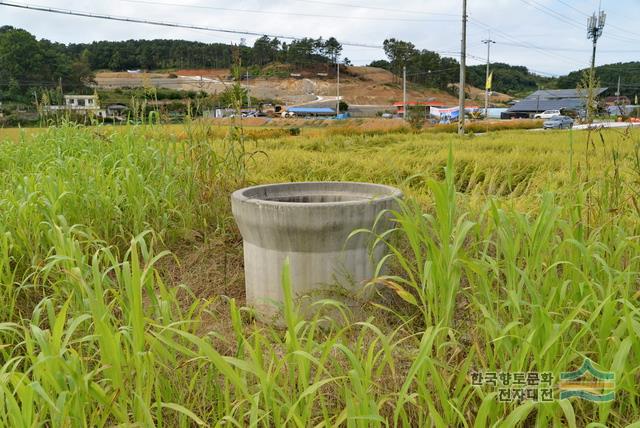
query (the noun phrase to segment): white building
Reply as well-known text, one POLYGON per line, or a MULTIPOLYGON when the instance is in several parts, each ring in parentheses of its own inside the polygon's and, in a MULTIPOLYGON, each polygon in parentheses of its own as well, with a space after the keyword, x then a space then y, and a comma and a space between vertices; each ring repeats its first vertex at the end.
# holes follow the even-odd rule
POLYGON ((100 108, 97 95, 64 95, 65 103, 65 108, 71 110, 92 111, 94 112, 101 109, 100 108))
POLYGON ((104 115, 104 111, 100 109, 100 107, 97 95, 64 95, 64 105, 50 105, 44 107, 45 111, 51 112, 68 110, 83 114, 91 113, 99 116, 104 115))

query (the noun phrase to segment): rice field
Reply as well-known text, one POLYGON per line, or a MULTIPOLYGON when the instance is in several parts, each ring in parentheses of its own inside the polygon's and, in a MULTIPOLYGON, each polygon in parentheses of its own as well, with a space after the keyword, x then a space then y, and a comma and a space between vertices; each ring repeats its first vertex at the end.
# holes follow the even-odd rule
MULTIPOLYGON (((273 427, 499 426, 640 427, 640 132, 612 130, 590 133, 504 131, 460 138, 452 134, 357 128, 303 128, 299 135, 282 128, 231 129, 194 121, 183 126, 62 127, 0 138, 0 226, 0 427, 143 427, 244 426, 273 427), (248 184, 304 180, 369 181, 399 186, 408 196, 394 216, 395 231, 379 238, 389 250, 388 273, 373 280, 384 287, 357 315, 343 306, 343 320, 302 319, 291 298, 283 305, 284 330, 258 323, 244 303, 241 240, 230 213, 229 194, 248 184), (612 401, 596 402, 577 397, 561 399, 563 373, 579 370, 586 358, 600 371, 612 374, 607 384, 585 387, 594 394, 615 393, 612 401)), ((283 288, 290 291, 285 268, 283 288)))

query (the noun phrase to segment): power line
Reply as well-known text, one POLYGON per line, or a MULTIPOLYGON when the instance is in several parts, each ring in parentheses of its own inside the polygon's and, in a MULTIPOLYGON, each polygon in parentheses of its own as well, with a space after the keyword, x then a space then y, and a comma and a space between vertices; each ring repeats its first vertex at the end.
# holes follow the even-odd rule
POLYGON ((458 18, 458 15, 454 14, 433 12, 429 12, 416 10, 406 10, 393 8, 389 8, 373 6, 367 6, 345 3, 331 2, 327 1, 315 0, 290 0, 299 2, 334 6, 338 6, 343 9, 344 7, 361 9, 376 10, 391 12, 411 14, 429 15, 444 16, 454 17, 458 18))
POLYGON ((587 18, 591 16, 591 15, 576 8, 572 5, 568 3, 563 0, 557 0, 558 2, 575 11, 587 18))
POLYGON ((440 69, 430 70, 425 71, 421 72, 407 73, 407 77, 426 75, 430 75, 443 73, 456 70, 460 70, 458 66, 454 67, 452 67, 440 69))
MULTIPOLYGON (((557 51, 578 52, 585 53, 589 48, 560 48, 544 46, 536 46, 537 49, 542 49, 548 51, 557 51)), ((638 49, 626 49, 600 50, 599 53, 633 53, 640 52, 640 48, 638 49)), ((499 42, 500 44, 509 46, 520 47, 528 47, 521 44, 505 42, 499 42)))
MULTIPOLYGON (((265 35, 274 38, 293 40, 299 40, 302 38, 285 35, 278 35, 231 29, 216 28, 203 26, 191 25, 170 22, 156 21, 134 18, 92 13, 74 10, 69 10, 32 5, 29 5, 0 1, 0 6, 4 6, 48 13, 77 16, 81 17, 106 20, 124 22, 144 24, 175 28, 180 28, 205 31, 255 36, 260 37, 265 35)), ((362 43, 346 42, 342 42, 342 46, 349 46, 382 49, 382 46, 362 43)))
MULTIPOLYGON (((584 25, 578 21, 574 20, 555 10, 543 5, 538 2, 534 0, 519 0, 522 2, 529 5, 542 12, 560 21, 573 26, 577 28, 582 29, 584 25)), ((616 40, 629 43, 638 43, 638 40, 633 39, 626 36, 614 33, 609 33, 608 36, 616 40)), ((579 11, 580 14, 584 14, 583 12, 579 11)), ((577 10, 573 6, 572 9, 577 10)), ((587 17, 590 15, 586 15, 587 17)))
MULTIPOLYGON (((558 2, 575 11, 584 17, 590 17, 591 15, 581 10, 576 8, 567 2, 563 0, 557 0, 558 2)), ((640 36, 640 33, 636 33, 632 32, 625 28, 614 25, 609 23, 608 27, 613 28, 618 30, 633 35, 640 36)))
POLYGON ((337 19, 352 20, 375 21, 385 21, 414 22, 418 23, 423 22, 453 22, 453 19, 424 19, 402 18, 374 17, 363 17, 339 15, 327 15, 291 12, 277 11, 268 11, 249 9, 243 9, 197 5, 180 4, 176 3, 147 0, 119 0, 123 2, 150 5, 154 5, 175 7, 201 9, 238 12, 243 13, 267 15, 292 16, 337 19))
MULTIPOLYGON (((549 77, 555 77, 560 76, 556 73, 552 73, 544 71, 533 69, 528 67, 524 67, 529 71, 532 72, 541 76, 542 77, 548 76, 549 77)), ((486 62, 486 58, 484 58, 478 55, 475 55, 467 53, 467 57, 475 60, 481 63, 474 66, 478 66, 480 65, 484 66, 486 62)), ((507 64, 504 62, 499 61, 501 60, 496 60, 495 59, 494 64, 500 63, 507 64)))
POLYGON ((562 21, 563 23, 571 25, 577 28, 582 29, 582 25, 560 13, 557 12, 552 9, 548 8, 533 1, 525 0, 520 0, 521 2, 530 6, 544 13, 549 16, 553 17, 558 20, 562 21))
MULTIPOLYGON (((293 40, 300 40, 300 37, 285 35, 268 34, 242 30, 217 28, 202 26, 183 24, 171 22, 149 20, 137 18, 117 16, 102 14, 97 14, 81 11, 46 7, 38 5, 29 5, 3 1, 0 1, 0 6, 6 6, 21 9, 50 13, 114 21, 153 25, 174 28, 181 28, 193 30, 256 36, 260 37, 265 35, 274 38, 293 40)), ((378 49, 383 49, 383 45, 378 45, 348 41, 340 43, 344 46, 378 49)), ((455 54, 455 52, 439 51, 431 51, 442 54, 455 54)))
MULTIPOLYGON (((0 6, 6 6, 16 8, 49 13, 62 14, 82 17, 115 21, 136 23, 175 28, 182 28, 191 30, 242 35, 261 36, 265 35, 276 38, 292 40, 299 40, 300 37, 259 33, 258 32, 200 26, 135 18, 92 13, 74 10, 69 10, 33 5, 29 5, 10 2, 0 1, 0 6)), ((550 49, 519 40, 474 18, 468 18, 472 23, 490 29, 505 39, 514 41, 513 46, 535 50, 544 55, 573 64, 580 64, 580 61, 555 54, 549 51, 560 51, 561 48, 550 49)), ((347 5, 317 0, 293 0, 321 4, 379 10, 398 11, 394 9, 369 6, 347 5)), ((345 46, 376 49, 382 49, 381 45, 353 42, 344 42, 341 44, 345 46)), ((178 5, 174 3, 166 3, 147 0, 121 0, 137 3, 148 3, 172 5, 178 5)), ((432 51, 445 55, 455 55, 459 52, 449 51, 432 51)), ((401 11, 409 13, 436 14, 427 12, 413 11, 401 11)), ((199 6, 203 8, 213 8, 206 6, 199 6)), ((552 75, 552 73, 544 73, 552 75)), ((509 43, 499 42, 505 44, 509 43)))
POLYGON ((471 23, 484 27, 486 29, 491 29, 492 34, 498 34, 501 38, 513 41, 519 43, 523 45, 522 47, 538 51, 541 54, 556 60, 560 60, 568 64, 581 64, 583 61, 572 58, 568 58, 565 56, 560 55, 541 49, 530 43, 516 38, 509 35, 509 34, 489 25, 475 18, 470 18, 471 23))

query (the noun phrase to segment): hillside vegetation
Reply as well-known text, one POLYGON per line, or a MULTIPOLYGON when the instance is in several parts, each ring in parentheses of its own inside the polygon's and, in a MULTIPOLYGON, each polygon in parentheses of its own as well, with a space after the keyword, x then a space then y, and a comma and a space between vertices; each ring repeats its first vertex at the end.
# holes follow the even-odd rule
MULTIPOLYGON (((541 76, 531 72, 525 66, 517 66, 501 63, 491 63, 491 72, 493 73, 492 84, 492 90, 498 92, 519 96, 524 96, 542 87, 550 88, 554 87, 556 83, 554 79, 541 76)), ((468 73, 468 83, 476 87, 484 89, 486 82, 486 65, 475 65, 467 67, 468 73)))
MULTIPOLYGON (((614 93, 618 83, 618 78, 620 78, 621 84, 621 88, 620 92, 622 96, 627 96, 633 103, 636 95, 640 93, 640 62, 627 62, 623 63, 608 64, 596 67, 596 74, 601 86, 611 88, 614 93)), ((582 78, 584 70, 578 70, 559 78, 557 83, 558 87, 566 88, 576 87, 582 78)))
MULTIPOLYGON (((107 70, 123 72, 130 69, 157 70, 160 76, 176 78, 174 71, 181 70, 190 75, 192 70, 202 70, 202 75, 239 66, 243 74, 248 72, 254 78, 271 79, 267 87, 257 88, 261 92, 257 97, 268 101, 281 100, 295 104, 314 100, 316 95, 328 95, 329 91, 323 82, 282 82, 294 74, 304 78, 315 78, 320 74, 328 80, 335 78, 336 62, 340 62, 348 78, 350 61, 342 57, 343 47, 337 39, 308 38, 286 41, 264 36, 257 39, 252 46, 233 46, 217 43, 205 43, 180 40, 143 40, 109 41, 65 45, 44 39, 39 40, 27 31, 3 25, 0 29, 0 98, 6 116, 25 109, 35 111, 34 97, 41 104, 62 104, 62 93, 93 93, 95 86, 96 72, 107 70), (294 94, 287 93, 290 88, 298 92, 294 94)), ((457 60, 426 49, 419 49, 410 42, 389 37, 382 45, 387 59, 374 61, 371 65, 391 72, 391 81, 372 89, 376 94, 367 96, 368 81, 355 82, 360 88, 345 88, 352 96, 350 101, 366 104, 388 104, 399 99, 400 83, 403 67, 406 67, 412 99, 434 98, 448 103, 454 94, 460 66, 457 60)), ((558 79, 546 78, 531 72, 526 67, 498 63, 492 64, 494 92, 521 97, 538 88, 576 88, 581 75, 580 70, 558 79)), ((640 62, 598 66, 598 76, 602 85, 614 88, 620 75, 622 81, 622 94, 634 98, 640 83, 637 72, 640 62)), ((194 79, 166 81, 156 86, 172 89, 213 93, 222 93, 225 89, 223 82, 197 83, 194 79)), ((483 65, 467 67, 469 85, 482 89, 485 84, 485 69, 483 65)), ((98 83, 103 90, 121 87, 120 82, 113 82, 104 76, 98 83)), ((149 82, 142 81, 148 74, 127 82, 134 87, 142 87, 149 82)), ((11 117, 10 123, 20 123, 20 117, 11 117)), ((194 99, 193 94, 175 98, 194 99)), ((228 77, 232 72, 220 74, 228 77)))

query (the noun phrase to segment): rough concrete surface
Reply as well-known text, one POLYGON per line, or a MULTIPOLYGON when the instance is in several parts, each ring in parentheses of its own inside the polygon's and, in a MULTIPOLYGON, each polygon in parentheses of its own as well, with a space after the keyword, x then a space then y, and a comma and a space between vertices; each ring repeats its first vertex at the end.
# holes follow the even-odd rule
MULTIPOLYGON (((393 187, 373 184, 344 182, 304 182, 256 186, 236 191, 232 195, 232 210, 243 238, 247 303, 255 307, 261 317, 270 318, 279 314, 278 306, 284 300, 281 278, 285 260, 289 259, 292 290, 296 299, 311 295, 321 298, 343 296, 357 298, 366 298, 365 282, 372 278, 377 263, 383 255, 384 248, 380 246, 371 252, 372 233, 360 233, 350 237, 353 231, 360 229, 371 229, 383 210, 397 208, 397 201, 403 194, 393 187)), ((377 224, 376 231, 380 233, 391 226, 387 218, 377 224)))

